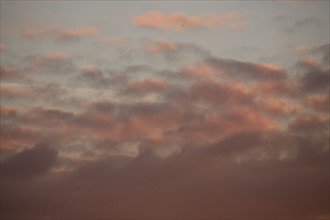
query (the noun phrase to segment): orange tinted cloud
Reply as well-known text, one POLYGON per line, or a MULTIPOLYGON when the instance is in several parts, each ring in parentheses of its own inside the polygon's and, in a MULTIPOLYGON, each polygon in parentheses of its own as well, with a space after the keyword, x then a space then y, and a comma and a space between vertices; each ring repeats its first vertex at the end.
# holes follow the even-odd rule
POLYGON ((147 45, 145 49, 150 52, 160 52, 167 51, 175 49, 175 45, 172 43, 168 41, 158 41, 156 42, 152 42, 147 45))
POLYGON ((260 101, 260 103, 266 111, 268 111, 272 113, 283 114, 287 114, 293 111, 294 111, 295 108, 292 102, 281 100, 277 98, 272 98, 268 97, 260 101))
POLYGON ((18 111, 17 108, 9 106, 0 106, 0 115, 1 119, 11 118, 16 117, 18 111))
POLYGON ((32 94, 32 92, 26 87, 15 84, 2 84, 0 88, 2 98, 6 98, 10 99, 17 98, 24 98, 32 94))
POLYGON ((299 54, 303 53, 308 49, 304 46, 296 46, 298 47, 294 47, 293 50, 294 52, 299 54))
POLYGON ((1 42, 0 43, 0 50, 5 50, 6 48, 5 44, 1 42))
POLYGON ((20 80, 27 79, 27 78, 24 73, 20 71, 9 66, 1 66, 0 69, 0 75, 2 80, 12 80, 10 81, 16 80, 20 80))
POLYGON ((41 139, 43 134, 41 130, 34 128, 15 126, 16 127, 8 126, 3 126, 1 130, 2 130, 1 139, 1 149, 14 149, 24 147, 28 144, 32 144, 41 139))
POLYGON ((209 27, 223 26, 229 28, 238 28, 242 27, 242 22, 241 20, 242 14, 237 12, 230 12, 225 14, 219 15, 209 15, 193 16, 187 15, 181 12, 176 12, 171 14, 167 14, 157 10, 153 10, 147 12, 143 15, 132 17, 132 23, 138 26, 150 28, 167 29, 179 31, 188 30, 196 28, 209 27))
POLYGON ((148 90, 159 89, 163 89, 167 86, 167 82, 163 80, 155 78, 149 78, 151 79, 139 80, 131 81, 130 83, 132 87, 138 90, 148 90))
POLYGON ((311 107, 319 111, 324 112, 329 112, 329 94, 323 94, 319 95, 314 95, 307 98, 306 103, 308 107, 311 107))
POLYGON ((31 26, 33 27, 29 27, 23 32, 23 36, 27 38, 38 38, 48 36, 50 36, 54 38, 59 41, 65 42, 80 39, 81 37, 97 35, 99 33, 99 29, 97 27, 91 26, 82 26, 74 28, 70 28, 66 29, 64 28, 42 27, 35 27, 31 26))

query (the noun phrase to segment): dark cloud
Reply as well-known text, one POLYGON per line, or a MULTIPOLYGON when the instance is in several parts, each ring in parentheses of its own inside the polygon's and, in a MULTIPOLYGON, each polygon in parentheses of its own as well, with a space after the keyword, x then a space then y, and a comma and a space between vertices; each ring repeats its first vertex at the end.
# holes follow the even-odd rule
POLYGON ((303 72, 300 75, 300 77, 298 81, 300 88, 305 92, 314 92, 325 91, 328 87, 329 89, 329 84, 330 70, 322 68, 319 63, 312 58, 307 57, 303 60, 299 61, 297 65, 301 68, 303 72))
POLYGON ((5 120, 8 119, 12 119, 16 118, 18 111, 15 107, 5 106, 1 106, 0 109, 0 113, 1 119, 5 120))
POLYGON ((1 81, 4 82, 20 82, 28 80, 28 78, 23 72, 11 67, 5 66, 1 66, 0 69, 0 73, 1 81))
POLYGON ((301 20, 296 21, 291 28, 288 28, 289 33, 290 32, 293 32, 297 30, 298 29, 304 28, 309 26, 310 27, 320 27, 322 23, 321 22, 320 20, 314 17, 309 17, 311 18, 308 18, 301 20))
POLYGON ((58 181, 49 181, 12 185, 6 185, 7 191, 4 198, 8 201, 2 208, 6 216, 50 216, 54 218, 86 217, 101 218, 158 218, 159 216, 169 218, 301 218, 315 218, 328 215, 328 186, 329 176, 327 170, 328 151, 322 151, 318 148, 306 146, 305 141, 293 136, 296 144, 292 146, 298 153, 298 157, 290 156, 283 160, 271 155, 269 159, 263 159, 263 152, 272 152, 264 149, 275 148, 275 138, 285 139, 283 143, 287 143, 288 138, 284 134, 272 135, 258 131, 246 131, 225 139, 214 145, 200 147, 192 146, 184 148, 179 152, 166 158, 161 158, 157 156, 150 150, 141 151, 139 155, 133 158, 120 156, 110 157, 85 164, 74 171, 57 177, 58 181), (239 163, 234 160, 233 155, 249 156, 248 160, 239 163), (8 210, 20 209, 20 213, 14 214, 8 210), (22 198, 14 203, 9 203, 16 197, 22 198), (48 192, 45 196, 41 197, 44 192, 48 192))
POLYGON ((316 71, 311 71, 304 73, 300 79, 300 84, 303 90, 308 92, 319 91, 319 90, 324 91, 324 89, 329 88, 329 70, 314 70, 316 71))
POLYGON ((304 115, 300 115, 295 118, 289 125, 289 128, 293 131, 300 133, 318 133, 327 132, 325 131, 329 128, 328 127, 329 120, 325 120, 320 117, 321 116, 310 114, 312 115, 306 115, 308 114, 304 115))
POLYGON ((45 143, 41 143, 34 146, 33 148, 25 150, 14 155, 5 161, 1 163, 2 173, 3 177, 24 178, 36 177, 47 173, 51 167, 55 164, 57 156, 57 151, 48 147, 45 143))
POLYGON ((42 133, 39 129, 23 126, 15 126, 8 124, 2 124, 1 127, 1 148, 7 149, 9 148, 16 149, 21 147, 25 147, 28 144, 32 144, 41 139, 43 134, 42 133))
POLYGON ((329 68, 330 62, 330 44, 325 44, 320 46, 310 49, 310 51, 311 53, 316 55, 321 56, 321 60, 322 64, 325 68, 329 68))

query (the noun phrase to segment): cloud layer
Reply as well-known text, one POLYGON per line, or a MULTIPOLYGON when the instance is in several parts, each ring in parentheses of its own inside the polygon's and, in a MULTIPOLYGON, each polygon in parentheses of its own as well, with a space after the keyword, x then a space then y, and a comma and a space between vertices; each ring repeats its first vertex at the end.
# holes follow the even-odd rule
POLYGON ((232 29, 237 29, 243 27, 246 23, 240 19, 242 19, 242 14, 237 12, 232 12, 220 15, 211 15, 191 16, 181 12, 176 12, 169 14, 167 14, 157 10, 149 11, 142 15, 133 17, 131 22, 135 25, 148 28, 165 29, 177 31, 181 31, 190 30, 198 28, 214 27, 221 26, 232 29))
MULTIPOLYGON (((48 26, 27 28, 19 40, 36 47, 15 57, 15 45, 6 44, 5 58, 1 65, 1 105, 0 109, 1 123, 1 219, 157 219, 161 218, 182 219, 329 219, 329 207, 329 44, 321 44, 314 46, 301 46, 294 51, 289 47, 287 65, 255 59, 251 61, 221 56, 206 48, 204 42, 194 43, 180 37, 192 36, 175 32, 221 27, 234 29, 244 25, 243 14, 234 12, 212 15, 188 15, 182 12, 167 13, 155 10, 133 17, 131 21, 145 37, 141 38, 122 35, 120 24, 111 30, 111 37, 102 36, 87 43, 78 39, 101 34, 98 27, 79 25, 72 29, 48 26), (159 39, 147 33, 144 28, 171 30, 159 39), (38 40, 45 38, 61 42, 76 41, 70 45, 38 40), (164 38, 172 35, 181 35, 175 40, 164 38)), ((295 25, 297 30, 314 23, 306 19, 295 25)))

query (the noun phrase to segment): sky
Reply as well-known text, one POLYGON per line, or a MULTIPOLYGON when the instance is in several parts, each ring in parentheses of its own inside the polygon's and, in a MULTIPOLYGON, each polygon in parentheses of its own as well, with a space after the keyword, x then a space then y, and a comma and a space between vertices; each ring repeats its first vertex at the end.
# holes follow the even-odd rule
POLYGON ((8 219, 215 219, 329 219, 329 58, 330 54, 329 1, 5 1, 1 0, 0 23, 1 80, 0 84, 1 148, 1 218, 8 219))

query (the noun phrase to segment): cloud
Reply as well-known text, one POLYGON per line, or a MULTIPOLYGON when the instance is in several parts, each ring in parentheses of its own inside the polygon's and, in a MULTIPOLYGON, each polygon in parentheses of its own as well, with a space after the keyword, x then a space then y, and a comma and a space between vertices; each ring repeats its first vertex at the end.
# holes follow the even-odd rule
POLYGON ((184 31, 199 28, 213 27, 222 26, 228 28, 235 29, 242 28, 245 24, 241 19, 243 14, 236 12, 230 12, 225 14, 219 15, 209 15, 193 16, 187 15, 181 12, 176 12, 171 14, 167 14, 157 10, 153 10, 147 12, 143 15, 133 17, 131 22, 135 25, 148 28, 161 29, 165 29, 177 31, 184 31))
MULTIPOLYGON (((30 57, 29 63, 35 63, 35 70, 53 74, 59 71, 72 73, 68 79, 61 73, 58 83, 45 83, 51 80, 14 83, 6 82, 1 84, 1 97, 4 104, 1 108, 1 150, 6 152, 1 159, 6 174, 2 176, 3 191, 0 198, 7 202, 0 207, 4 218, 132 218, 248 218, 311 218, 328 217, 329 170, 328 101, 327 86, 317 78, 328 70, 322 63, 323 56, 327 55, 327 48, 322 47, 313 52, 308 49, 304 52, 306 56, 290 69, 271 64, 226 59, 214 56, 196 45, 177 42, 148 40, 142 47, 144 55, 159 56, 170 59, 193 54, 197 60, 189 61, 178 59, 178 64, 168 63, 165 67, 152 62, 123 65, 118 69, 110 69, 98 64, 76 66, 73 62, 75 58, 58 52, 30 57), (37 145, 41 141, 58 148, 37 145), (79 104, 73 105, 74 99, 79 104), (148 44, 152 49, 148 51, 148 44)), ((18 68, 12 68, 7 74, 15 75, 18 68)), ((32 67, 27 73, 32 73, 32 67)))
POLYGON ((145 53, 146 51, 146 55, 152 59, 156 57, 164 58, 167 62, 171 62, 173 63, 177 62, 181 63, 186 61, 187 60, 195 59, 199 60, 201 59, 205 59, 211 56, 210 52, 206 50, 195 44, 187 42, 173 42, 166 40, 161 40, 157 41, 147 41, 144 46, 143 49, 145 53))
POLYGON ((57 109, 45 109, 38 107, 40 108, 35 108, 22 115, 20 119, 26 123, 30 123, 35 124, 36 122, 40 125, 41 124, 45 125, 50 125, 52 124, 58 126, 63 122, 67 122, 74 118, 74 114, 72 113, 57 109))
POLYGON ((318 112, 325 112, 325 113, 329 111, 329 102, 330 102, 329 98, 329 94, 318 94, 320 95, 315 95, 308 97, 306 101, 306 105, 309 107, 315 108, 318 112))
POLYGON ((31 94, 29 90, 23 86, 15 85, 11 85, 3 84, 0 89, 2 97, 5 99, 6 98, 10 99, 17 98, 25 98, 25 97, 30 95, 31 94))
POLYGON ((1 106, 0 109, 0 113, 1 119, 6 120, 4 119, 11 118, 15 118, 17 116, 17 112, 18 112, 17 108, 9 106, 1 106))
POLYGON ((22 34, 24 37, 32 39, 48 37, 54 38, 56 41, 63 42, 68 42, 78 40, 84 37, 97 35, 100 32, 98 28, 93 26, 82 26, 74 28, 68 29, 63 28, 43 27, 33 27, 31 26, 26 29, 22 34))
POLYGON ((37 141, 43 138, 43 133, 39 129, 27 127, 4 125, 2 125, 1 130, 2 135, 1 138, 1 149, 21 149, 19 148, 24 147, 28 144, 33 144, 37 141))
POLYGON ((214 144, 200 148, 191 146, 187 147, 167 158, 161 158, 152 151, 147 149, 140 152, 138 156, 134 157, 113 156, 84 164, 76 170, 56 176, 57 182, 51 178, 32 182, 20 182, 14 185, 5 182, 6 193, 3 195, 7 202, 1 207, 5 216, 11 216, 10 210, 21 210, 16 216, 52 216, 52 218, 87 217, 101 218, 105 216, 113 218, 155 218, 159 216, 170 218, 232 218, 284 218, 316 218, 328 215, 328 184, 329 178, 327 170, 327 151, 323 152, 319 147, 313 147, 303 144, 304 139, 280 133, 269 133, 258 130, 250 130, 237 133, 214 144), (288 154, 287 159, 281 159, 282 151, 287 148, 278 147, 276 139, 281 141, 281 146, 290 144, 293 149, 292 153, 297 152, 296 156, 288 154), (94 198, 94 204, 87 202, 94 198), (22 198, 16 201, 12 198, 22 198))
POLYGON ((301 133, 315 133, 326 132, 329 121, 330 120, 325 120, 320 117, 321 116, 310 114, 305 114, 303 115, 298 115, 289 125, 290 130, 301 133))
POLYGON ((2 51, 6 49, 6 45, 4 43, 0 42, 0 50, 2 50, 2 51))
POLYGON ((2 81, 5 82, 16 82, 29 81, 30 79, 21 71, 16 69, 9 66, 1 66, 0 69, 0 76, 2 81))
POLYGON ((130 88, 127 90, 136 91, 134 92, 145 91, 154 91, 161 90, 167 87, 167 82, 163 80, 155 78, 148 78, 150 79, 138 80, 134 80, 129 82, 130 88))
POLYGON ((128 78, 127 73, 131 71, 138 71, 139 67, 137 66, 129 68, 122 73, 118 71, 109 70, 105 71, 99 68, 98 66, 94 65, 90 65, 88 66, 84 66, 80 68, 79 75, 75 77, 75 83, 79 83, 82 84, 87 85, 93 88, 108 88, 109 86, 116 87, 121 86, 127 82, 128 78))
POLYGON ((230 60, 214 58, 210 58, 205 61, 216 69, 225 73, 225 74, 229 74, 238 79, 264 80, 277 80, 286 79, 287 75, 286 71, 282 68, 278 66, 271 64, 255 63, 238 61, 234 60, 230 60))
POLYGON ((41 143, 34 146, 33 148, 25 150, 14 155, 2 163, 2 168, 3 174, 6 178, 6 176, 18 178, 27 178, 39 176, 47 173, 54 164, 56 160, 57 154, 56 150, 49 148, 46 144, 41 143))
POLYGON ((160 52, 164 51, 171 50, 175 49, 175 45, 170 42, 166 41, 159 41, 157 42, 153 42, 149 44, 146 46, 146 50, 150 52, 160 52))
POLYGON ((317 18, 313 17, 309 17, 304 19, 295 21, 291 26, 288 26, 284 28, 284 31, 288 33, 293 33, 304 30, 305 29, 309 27, 314 29, 322 27, 322 22, 317 18))
POLYGON ((9 78, 22 77, 23 73, 19 71, 9 67, 2 67, 1 65, 0 69, 1 67, 0 71, 1 69, 0 74, 1 72, 1 78, 9 78))
POLYGON ((306 56, 308 57, 305 57, 297 63, 297 66, 301 68, 303 71, 300 75, 299 80, 298 80, 300 88, 305 92, 314 92, 323 91, 329 87, 329 69, 324 68, 323 69, 321 64, 317 60, 310 56, 306 56))
POLYGON ((307 48, 304 46, 296 46, 298 47, 294 47, 293 50, 295 53, 300 54, 305 52, 307 48))
POLYGON ((51 72, 54 73, 66 73, 66 74, 74 70, 74 64, 72 58, 70 56, 58 51, 52 51, 48 53, 43 55, 36 55, 28 56, 27 59, 29 63, 28 67, 30 70, 37 71, 42 71, 46 70, 51 72))

